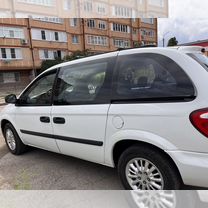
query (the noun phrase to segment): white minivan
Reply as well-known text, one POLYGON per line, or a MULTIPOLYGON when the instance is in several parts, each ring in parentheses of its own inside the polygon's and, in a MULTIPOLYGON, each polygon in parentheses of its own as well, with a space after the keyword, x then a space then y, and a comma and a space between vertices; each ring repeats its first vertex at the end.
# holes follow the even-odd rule
POLYGON ((13 154, 18 155, 26 151, 28 146, 31 146, 79 158, 112 167, 116 167, 123 185, 127 189, 153 190, 170 189, 180 189, 183 184, 208 187, 208 60, 199 50, 176 50, 164 48, 142 48, 119 51, 85 58, 58 65, 49 69, 36 78, 22 93, 18 98, 14 94, 6 97, 7 105, 1 114, 0 125, 8 147, 13 154))

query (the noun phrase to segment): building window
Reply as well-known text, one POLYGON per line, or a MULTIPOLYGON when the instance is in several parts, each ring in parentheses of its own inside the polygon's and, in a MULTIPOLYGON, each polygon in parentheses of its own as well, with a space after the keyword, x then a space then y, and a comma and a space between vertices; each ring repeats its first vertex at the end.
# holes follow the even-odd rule
POLYGON ((89 28, 95 28, 95 20, 94 20, 91 19, 87 21, 87 24, 89 28))
POLYGON ((48 30, 45 30, 35 29, 34 28, 31 30, 32 34, 32 38, 33 40, 37 40, 54 41, 63 42, 67 42, 67 33, 65 32, 60 32, 48 30))
POLYGON ((1 57, 2 59, 6 59, 7 58, 6 49, 5 48, 1 48, 1 57))
POLYGON ((71 8, 71 0, 65 0, 64 3, 64 10, 70 10, 71 8))
POLYGON ((0 26, 0 37, 9 38, 25 39, 24 38, 24 30, 21 28, 15 28, 0 26))
POLYGON ((39 50, 39 56, 41 60, 50 60, 59 59, 63 59, 65 57, 65 53, 64 51, 56 50, 50 50, 47 49, 43 50, 39 50))
POLYGON ((102 3, 98 3, 97 6, 97 13, 102 15, 106 14, 106 4, 102 3))
POLYGON ((30 18, 33 18, 35 20, 46 22, 56 23, 61 24, 63 23, 63 19, 62 18, 54 17, 47 17, 49 16, 46 17, 42 16, 44 17, 36 16, 37 17, 33 16, 30 18))
POLYGON ((155 31, 153 30, 141 29, 141 32, 142 38, 149 37, 154 38, 155 36, 155 31))
POLYGON ((55 37, 55 40, 58 41, 59 41, 59 36, 58 32, 56 32, 54 33, 55 37))
POLYGON ((40 5, 47 6, 55 6, 55 0, 17 0, 17 2, 25 3, 30 4, 40 5))
POLYGON ((90 35, 87 37, 87 41, 89 45, 93 45, 106 46, 108 45, 108 38, 103 36, 94 36, 90 35))
POLYGON ((150 24, 154 24, 154 18, 141 18, 141 22, 143 23, 150 24))
POLYGON ((132 16, 132 9, 130 8, 118 6, 114 6, 113 9, 113 15, 120 17, 131 18, 132 16))
POLYGON ((114 40, 114 46, 120 48, 130 48, 130 41, 129 40, 115 39, 114 40))
POLYGON ((11 53, 11 58, 14 59, 16 58, 16 53, 14 48, 12 48, 10 49, 11 53))
POLYGON ((148 4, 154 6, 160 7, 164 7, 165 3, 164 0, 148 0, 148 4))
POLYGON ((130 27, 126 25, 116 24, 118 23, 113 23, 112 31, 122 32, 129 33, 130 33, 130 27))
POLYGON ((104 21, 99 21, 98 27, 100 28, 98 29, 104 29, 105 31, 106 27, 106 22, 104 21))
POLYGON ((42 30, 41 33, 42 40, 46 40, 46 32, 42 30))
POLYGON ((7 72, 5 73, 0 73, 0 83, 5 83, 5 84, 9 83, 13 83, 21 81, 20 80, 20 73, 18 72, 7 72))
POLYGON ((49 54, 48 50, 44 50, 44 55, 45 59, 48 59, 49 58, 49 54))
POLYGON ((70 20, 70 26, 75 27, 78 25, 78 19, 77 18, 73 18, 71 19, 70 20))
POLYGON ((15 60, 22 59, 22 56, 21 49, 17 48, 1 48, 0 53, 0 59, 6 60, 10 60, 14 59, 15 60))
POLYGON ((72 43, 74 44, 78 44, 79 43, 79 39, 78 35, 72 35, 72 43))
POLYGON ((84 1, 84 11, 89 12, 91 12, 93 9, 92 1, 88 0, 86 1, 84 1))
POLYGON ((55 51, 54 52, 54 58, 57 59, 62 59, 61 51, 59 50, 55 51))

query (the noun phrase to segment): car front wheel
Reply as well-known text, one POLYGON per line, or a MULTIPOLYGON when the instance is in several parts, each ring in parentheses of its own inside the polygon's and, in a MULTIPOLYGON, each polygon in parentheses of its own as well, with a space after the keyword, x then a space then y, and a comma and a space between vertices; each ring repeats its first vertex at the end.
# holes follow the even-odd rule
POLYGON ((5 140, 8 148, 12 154, 16 155, 20 155, 27 151, 27 146, 23 144, 23 143, 19 137, 14 127, 9 123, 8 122, 5 126, 3 131, 5 140))
POLYGON ((132 146, 123 152, 119 160, 118 165, 118 170, 119 176, 123 185, 125 189, 132 190, 176 190, 180 189, 182 183, 180 176, 170 161, 166 157, 164 154, 162 154, 153 148, 146 146, 132 146))

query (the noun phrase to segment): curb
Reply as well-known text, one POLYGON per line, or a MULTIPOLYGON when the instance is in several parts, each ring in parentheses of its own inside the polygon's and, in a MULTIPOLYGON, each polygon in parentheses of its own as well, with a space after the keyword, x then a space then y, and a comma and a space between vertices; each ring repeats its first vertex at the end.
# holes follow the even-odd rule
POLYGON ((5 103, 0 103, 0 106, 5 106, 7 104, 5 103))

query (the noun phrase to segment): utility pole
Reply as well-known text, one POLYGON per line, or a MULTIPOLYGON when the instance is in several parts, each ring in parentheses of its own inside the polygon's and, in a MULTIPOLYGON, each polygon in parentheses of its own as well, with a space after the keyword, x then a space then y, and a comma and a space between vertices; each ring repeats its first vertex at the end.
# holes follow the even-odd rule
POLYGON ((165 36, 171 32, 170 31, 166 32, 163 36, 163 47, 165 47, 165 36))

